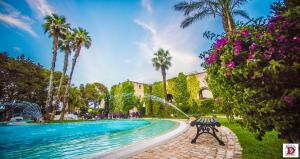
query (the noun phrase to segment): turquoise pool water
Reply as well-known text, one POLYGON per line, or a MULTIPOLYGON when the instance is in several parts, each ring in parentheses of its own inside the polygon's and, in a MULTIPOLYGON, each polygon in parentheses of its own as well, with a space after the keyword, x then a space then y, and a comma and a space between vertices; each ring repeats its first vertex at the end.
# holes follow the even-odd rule
POLYGON ((162 120, 151 119, 147 120, 110 120, 100 121, 80 122, 68 123, 46 124, 32 124, 12 126, 0 126, 0 158, 23 158, 27 159, 42 158, 85 158, 85 156, 102 153, 118 148, 136 141, 139 141, 163 134, 177 127, 178 123, 167 120, 162 120))

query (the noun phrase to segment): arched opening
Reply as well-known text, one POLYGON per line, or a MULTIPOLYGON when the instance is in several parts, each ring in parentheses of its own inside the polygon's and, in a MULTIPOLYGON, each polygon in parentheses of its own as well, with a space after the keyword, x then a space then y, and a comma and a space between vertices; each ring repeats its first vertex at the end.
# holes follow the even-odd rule
POLYGON ((213 98, 212 92, 206 87, 202 88, 199 92, 199 99, 213 98))

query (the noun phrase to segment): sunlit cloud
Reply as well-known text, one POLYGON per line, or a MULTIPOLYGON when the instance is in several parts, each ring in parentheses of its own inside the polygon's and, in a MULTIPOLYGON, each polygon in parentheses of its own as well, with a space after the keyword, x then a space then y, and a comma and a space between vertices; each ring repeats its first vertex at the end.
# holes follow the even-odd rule
MULTIPOLYGON (((170 23, 170 25, 165 25, 160 27, 156 27, 152 22, 145 22, 137 19, 133 21, 145 30, 146 34, 146 41, 136 42, 135 45, 140 49, 140 54, 145 62, 146 63, 151 64, 151 60, 154 52, 161 48, 165 49, 169 51, 172 57, 172 66, 168 72, 169 77, 176 76, 180 72, 188 73, 196 70, 199 66, 199 60, 196 54, 195 55, 196 44, 195 40, 191 38, 190 34, 181 30, 178 26, 172 24, 175 22, 170 23)), ((143 75, 141 73, 139 77, 136 78, 140 80, 144 80, 150 82, 157 80, 161 80, 159 75, 152 70, 151 70, 143 75)))
POLYGON ((44 16, 49 15, 53 13, 54 13, 54 11, 52 7, 50 6, 46 0, 27 0, 27 2, 31 9, 36 13, 39 18, 43 18, 44 16))
POLYGON ((31 22, 32 22, 30 18, 26 16, 24 16, 15 8, 9 4, 4 2, 5 1, 0 1, 0 6, 2 6, 4 10, 3 9, 3 13, 0 13, 0 22, 1 22, 9 26, 18 28, 24 31, 25 31, 35 37, 37 37, 37 35, 33 30, 31 26, 31 22))
POLYGON ((153 10, 152 11, 151 1, 149 0, 141 0, 141 4, 144 9, 150 14, 152 14, 153 10))

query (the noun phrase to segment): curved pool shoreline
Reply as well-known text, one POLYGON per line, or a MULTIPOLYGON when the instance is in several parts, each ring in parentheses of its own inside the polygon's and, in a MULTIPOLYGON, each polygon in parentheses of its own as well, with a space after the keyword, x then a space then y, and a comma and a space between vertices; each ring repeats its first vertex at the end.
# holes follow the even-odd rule
POLYGON ((156 119, 147 119, 136 119, 118 120, 96 121, 76 122, 41 124, 31 124, 12 126, 2 126, 1 129, 2 137, 0 140, 0 154, 4 154, 3 158, 31 158, 29 159, 39 158, 40 155, 50 159, 59 158, 82 158, 93 157, 122 148, 129 145, 157 137, 168 133, 178 128, 178 122, 168 120, 156 119))
MULTIPOLYGON (((94 159, 114 159, 127 158, 133 156, 146 150, 156 146, 164 143, 180 135, 185 132, 189 128, 188 124, 184 121, 175 119, 157 119, 159 120, 167 120, 176 122, 180 125, 174 129, 168 132, 155 137, 154 138, 146 139, 129 144, 124 146, 120 148, 114 149, 108 152, 96 154, 86 155, 85 158, 94 159)), ((148 118, 151 119, 155 119, 157 118, 148 118)), ((147 120, 147 118, 144 119, 147 120)))

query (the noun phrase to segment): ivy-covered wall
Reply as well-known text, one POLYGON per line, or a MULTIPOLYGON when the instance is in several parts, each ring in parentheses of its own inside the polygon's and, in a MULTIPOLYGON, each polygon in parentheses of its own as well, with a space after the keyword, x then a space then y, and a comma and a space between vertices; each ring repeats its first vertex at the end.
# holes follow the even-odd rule
POLYGON ((173 97, 175 105, 177 106, 183 111, 187 113, 189 110, 190 106, 188 101, 189 101, 190 96, 188 91, 187 78, 183 73, 179 73, 178 76, 175 81, 174 92, 173 97))
MULTIPOLYGON (((135 106, 140 110, 142 110, 142 107, 145 106, 145 115, 150 116, 162 117, 164 114, 164 104, 158 101, 153 100, 149 100, 150 98, 146 95, 151 95, 159 97, 164 99, 163 82, 155 82, 151 85, 145 84, 143 84, 144 90, 144 95, 145 95, 143 99, 139 99, 139 97, 134 96, 134 83, 131 81, 126 81, 112 87, 111 92, 110 112, 121 112, 126 113, 135 106), (150 92, 150 86, 152 87, 150 92)), ((210 99, 200 100, 199 101, 198 96, 200 89, 200 82, 198 79, 196 74, 186 76, 182 73, 179 73, 177 77, 167 80, 167 93, 172 94, 173 98, 173 104, 178 107, 186 113, 193 114, 201 114, 212 113, 215 109, 214 100, 210 99)), ((169 107, 168 114, 176 114, 177 116, 181 115, 175 110, 169 107)))
POLYGON ((140 107, 142 107, 141 99, 139 97, 135 97, 134 94, 134 87, 133 82, 129 81, 128 81, 112 86, 110 96, 111 96, 110 99, 109 111, 112 113, 128 113, 131 108, 137 107, 140 111, 140 107))
MULTIPOLYGON (((150 116, 153 114, 150 105, 151 107, 150 103, 149 98, 148 96, 144 96, 143 103, 144 105, 145 103, 145 115, 150 116)), ((148 84, 143 84, 144 90, 144 94, 147 95, 151 95, 150 91, 149 86, 148 84)))
POLYGON ((193 114, 198 113, 198 107, 200 103, 199 104, 198 96, 200 89, 200 81, 198 80, 196 75, 194 74, 187 77, 187 86, 189 87, 187 87, 190 97, 189 95, 189 100, 188 100, 190 108, 189 111, 190 114, 193 114))
MULTIPOLYGON (((159 97, 163 99, 164 99, 163 84, 163 82, 156 82, 152 84, 152 95, 159 97)), ((153 115, 156 116, 163 116, 164 112, 163 105, 164 107, 163 103, 153 100, 152 102, 153 104, 153 115)))

